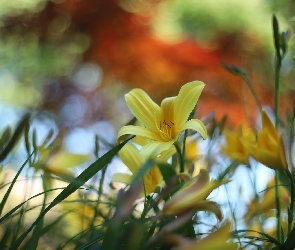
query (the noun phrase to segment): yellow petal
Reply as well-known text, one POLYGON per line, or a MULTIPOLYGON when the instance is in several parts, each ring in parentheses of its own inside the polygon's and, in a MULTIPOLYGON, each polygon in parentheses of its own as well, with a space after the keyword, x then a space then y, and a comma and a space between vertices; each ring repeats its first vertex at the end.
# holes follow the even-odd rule
POLYGON ((168 150, 162 151, 160 156, 155 159, 158 161, 163 162, 167 162, 167 161, 172 155, 176 153, 176 149, 174 145, 172 145, 168 150))
POLYGON ((223 216, 219 206, 217 203, 207 200, 204 200, 197 202, 191 207, 199 211, 205 211, 214 213, 216 217, 217 217, 219 221, 222 221, 223 216))
POLYGON ((174 110, 176 132, 177 131, 181 130, 180 129, 187 120, 190 114, 195 107, 198 101, 200 95, 205 85, 203 82, 198 81, 194 81, 186 84, 182 86, 177 97, 176 98, 174 102, 174 110))
POLYGON ((269 136, 272 136, 276 140, 280 139, 277 137, 279 137, 277 131, 269 117, 265 111, 263 109, 262 114, 262 130, 267 129, 269 134, 269 136))
POLYGON ((114 175, 111 180, 111 183, 116 182, 120 182, 128 185, 132 183, 133 177, 130 175, 122 173, 118 173, 114 174, 114 175))
POLYGON ((206 139, 207 137, 207 132, 206 128, 202 122, 200 120, 196 119, 191 119, 182 125, 179 130, 179 134, 183 131, 189 129, 196 131, 201 135, 203 139, 206 139))
POLYGON ((118 132, 118 137, 117 135, 118 143, 122 142, 120 138, 124 135, 136 135, 149 139, 159 141, 159 140, 161 141, 162 140, 159 134, 157 134, 150 130, 146 128, 138 126, 128 125, 130 126, 123 126, 118 132))
POLYGON ((273 169, 284 170, 285 170, 285 167, 282 162, 279 154, 278 153, 278 152, 267 151, 262 148, 263 149, 259 149, 256 160, 260 162, 266 166, 273 169))
POLYGON ((238 247, 237 243, 226 243, 226 242, 230 237, 230 224, 228 221, 227 223, 216 231, 212 233, 208 236, 200 240, 195 240, 190 242, 189 246, 181 248, 177 248, 177 250, 181 250, 179 249, 186 250, 204 249, 217 250, 234 250, 238 249, 238 247))
POLYGON ((279 149, 279 153, 281 160, 283 166, 286 171, 288 168, 288 162, 287 164, 285 149, 282 137, 280 137, 279 149))
POLYGON ((162 118, 168 121, 174 121, 174 102, 176 98, 177 97, 169 97, 164 99, 161 104, 162 114, 164 117, 162 118))
POLYGON ((133 89, 133 90, 126 94, 125 97, 126 102, 130 110, 135 117, 147 128, 152 129, 156 129, 155 125, 155 121, 156 121, 160 120, 158 116, 160 115, 161 111, 160 107, 149 97, 147 93, 140 89, 133 89))
POLYGON ((90 155, 80 154, 70 153, 66 152, 62 152, 56 154, 51 157, 50 158, 47 164, 47 168, 54 169, 64 169, 74 167, 80 165, 89 160, 91 156, 90 155))
POLYGON ((154 141, 156 142, 152 142, 142 147, 140 151, 143 155, 148 155, 152 158, 157 156, 164 151, 168 150, 172 146, 174 142, 172 141, 164 142, 160 142, 154 141))
POLYGON ((144 162, 144 160, 140 154, 139 155, 139 150, 132 144, 131 143, 127 143, 119 152, 119 155, 124 164, 126 165, 133 174, 137 172, 139 172, 138 171, 144 162))
POLYGON ((195 185, 197 187, 195 192, 191 192, 191 187, 190 188, 183 191, 181 189, 175 194, 174 194, 170 200, 166 202, 163 208, 163 214, 168 215, 176 215, 194 207, 196 207, 196 204, 207 197, 212 191, 221 185, 226 183, 229 181, 227 180, 223 180, 221 181, 212 181, 208 183, 199 190, 198 189, 197 185, 195 184, 191 186, 193 187, 195 185))

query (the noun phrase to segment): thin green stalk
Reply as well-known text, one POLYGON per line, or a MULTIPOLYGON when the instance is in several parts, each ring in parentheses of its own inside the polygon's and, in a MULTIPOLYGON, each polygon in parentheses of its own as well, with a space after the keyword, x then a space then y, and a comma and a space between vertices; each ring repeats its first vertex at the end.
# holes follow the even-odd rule
MULTIPOLYGON (((275 15, 273 15, 272 23, 273 29, 273 34, 275 50, 276 54, 275 57, 275 126, 278 130, 279 113, 280 81, 280 73, 282 58, 283 58, 286 51, 286 48, 285 39, 283 44, 280 36, 279 27, 278 21, 275 15), (283 50, 283 56, 281 53, 281 47, 283 50)), ((279 199, 279 195, 280 197, 278 185, 280 177, 280 174, 278 170, 276 170, 275 183, 275 189, 277 213, 277 234, 278 240, 281 244, 283 242, 281 228, 281 212, 279 199)))
POLYGON ((185 130, 184 134, 183 143, 182 153, 183 157, 187 157, 185 156, 186 154, 186 140, 188 132, 188 130, 185 130))
POLYGON ((275 75, 275 127, 278 128, 279 106, 279 98, 280 86, 279 82, 281 65, 281 59, 276 57, 275 75))
MULTIPOLYGON (((291 120, 289 135, 289 143, 288 148, 289 152, 292 152, 292 148, 294 135, 294 129, 295 113, 295 107, 293 104, 293 110, 291 120)), ((294 177, 294 164, 293 160, 292 155, 293 154, 289 153, 289 162, 291 170, 291 173, 294 177)))
POLYGON ((285 171, 285 172, 287 175, 290 181, 291 190, 291 194, 289 195, 291 195, 290 210, 288 213, 288 235, 291 231, 291 230, 293 219, 294 202, 294 183, 292 175, 290 171, 288 170, 285 171))
POLYGON ((249 78, 248 73, 244 70, 238 67, 233 65, 229 65, 223 62, 222 61, 222 66, 227 70, 233 74, 236 75, 240 76, 246 83, 250 90, 250 91, 253 96, 258 107, 260 112, 262 111, 262 106, 257 95, 253 86, 249 78))
POLYGON ((281 211, 279 197, 280 195, 278 183, 279 183, 280 175, 279 171, 277 170, 276 169, 275 180, 275 199, 277 211, 276 217, 277 215, 277 237, 279 242, 281 243, 283 242, 281 230, 281 211))
POLYGON ((99 183, 98 198, 99 202, 103 193, 103 188, 105 177, 105 176, 107 169, 108 165, 106 165, 105 168, 102 169, 100 182, 99 183))
MULTIPOLYGON (((280 90, 279 86, 280 86, 279 82, 280 78, 281 58, 281 57, 277 55, 276 57, 275 76, 275 124, 276 130, 278 127, 278 123, 279 117, 278 119, 279 113, 279 94, 280 90)), ((279 198, 280 194, 278 186, 279 181, 280 177, 280 174, 278 170, 276 170, 275 185, 276 202, 277 212, 277 235, 279 242, 283 242, 281 231, 281 214, 280 203, 279 198)))
POLYGON ((250 90, 250 91, 252 94, 254 98, 261 114, 262 111, 262 106, 257 95, 253 86, 250 80, 249 81, 249 77, 244 75, 241 75, 242 78, 246 83, 250 90))
POLYGON ((175 141, 174 145, 179 155, 180 169, 180 173, 183 173, 184 171, 184 159, 183 155, 181 151, 181 149, 177 141, 176 143, 175 141))

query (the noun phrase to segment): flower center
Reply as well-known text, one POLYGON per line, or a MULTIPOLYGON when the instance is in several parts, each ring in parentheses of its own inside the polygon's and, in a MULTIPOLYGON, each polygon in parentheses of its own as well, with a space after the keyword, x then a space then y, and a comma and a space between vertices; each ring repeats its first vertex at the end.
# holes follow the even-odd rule
POLYGON ((164 121, 160 122, 159 127, 159 131, 160 131, 162 136, 166 139, 169 140, 173 138, 174 138, 175 135, 174 130, 175 130, 174 128, 175 124, 171 121, 166 121, 164 118, 164 121))

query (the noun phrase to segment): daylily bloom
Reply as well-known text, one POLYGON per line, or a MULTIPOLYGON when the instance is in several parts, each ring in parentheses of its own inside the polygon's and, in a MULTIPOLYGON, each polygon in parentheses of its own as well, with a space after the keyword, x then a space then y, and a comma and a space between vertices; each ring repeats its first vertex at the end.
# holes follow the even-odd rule
POLYGON ((56 152, 52 153, 50 148, 42 148, 40 151, 40 155, 38 161, 33 163, 31 167, 34 167, 36 171, 42 170, 44 174, 44 180, 46 184, 46 188, 49 189, 52 187, 52 180, 50 177, 51 175, 55 175, 65 180, 71 181, 75 178, 74 174, 71 169, 72 168, 80 165, 84 163, 90 159, 92 155, 79 154, 62 151, 61 150, 56 152))
POLYGON ((159 106, 149 97, 147 93, 140 89, 134 89, 124 96, 128 106, 133 115, 138 119, 142 126, 127 125, 121 128, 118 133, 118 141, 120 142, 123 135, 134 135, 144 137, 153 141, 146 145, 140 150, 149 152, 149 155, 156 156, 160 153, 170 148, 177 140, 179 136, 184 130, 191 129, 197 131, 205 140, 207 136, 207 131, 203 123, 197 119, 188 120, 190 114, 196 106, 200 95, 205 85, 205 84, 199 81, 193 81, 182 86, 178 95, 174 97, 166 98, 162 101, 161 106, 159 106))
POLYGON ((280 170, 287 170, 288 166, 286 158, 285 150, 284 145, 282 138, 278 133, 276 129, 268 116, 265 111, 262 111, 262 127, 261 131, 257 134, 257 141, 251 142, 244 140, 242 141, 252 157, 266 166, 273 169, 280 170))
POLYGON ((189 172, 190 173, 192 177, 194 177, 198 175, 201 169, 206 169, 206 164, 203 158, 204 158, 202 154, 200 154, 200 150, 198 141, 194 138, 193 137, 195 136, 189 136, 186 138, 185 155, 185 170, 189 172), (193 170, 192 168, 193 166, 193 170))
POLYGON ((230 226, 231 226, 229 222, 228 222, 225 224, 220 228, 216 231, 210 234, 206 237, 200 240, 194 239, 196 240, 189 239, 179 235, 174 234, 168 235, 165 237, 165 241, 172 244, 176 245, 176 246, 175 250, 192 250, 199 249, 206 250, 204 249, 217 250, 234 250, 238 249, 238 244, 233 242, 227 243, 227 241, 230 237, 230 226))
MULTIPOLYGON (((128 143, 119 151, 119 155, 124 164, 127 166, 132 173, 132 175, 125 173, 116 173, 112 178, 111 182, 121 182, 127 184, 131 184, 133 177, 140 169, 143 165, 149 158, 149 156, 140 152, 138 148, 134 144, 128 143)), ((158 167, 156 166, 148 171, 143 177, 144 186, 146 195, 155 192, 156 189, 161 187, 165 184, 161 173, 158 167)), ((175 149, 172 147, 167 151, 163 152, 160 156, 156 157, 155 160, 161 162, 165 162, 175 153, 175 149)))
POLYGON ((242 142, 243 140, 246 141, 251 141, 249 142, 255 141, 255 135, 253 131, 251 129, 244 126, 239 126, 236 131, 225 130, 224 133, 226 141, 226 145, 221 146, 221 151, 226 155, 235 160, 237 160, 241 163, 247 165, 249 165, 249 152, 242 142))
POLYGON ((91 156, 88 154, 79 154, 67 152, 61 150, 57 152, 52 153, 50 149, 51 148, 42 148, 40 151, 40 155, 38 161, 34 163, 33 164, 32 166, 37 170, 35 171, 41 170, 46 174, 53 174, 59 176, 63 176, 74 177, 74 176, 69 169, 73 167, 78 166, 84 163, 89 160, 91 156))
MULTIPOLYGON (((247 205, 248 207, 246 214, 244 216, 245 221, 250 225, 254 223, 256 221, 260 221, 256 218, 258 217, 262 214, 267 214, 267 216, 272 217, 270 216, 275 216, 276 202, 274 198, 276 196, 275 183, 275 178, 273 177, 268 183, 266 188, 263 193, 263 196, 258 197, 258 200, 257 198, 253 198, 253 200, 247 205)), ((288 205, 289 203, 290 205, 290 196, 289 192, 285 186, 280 182, 278 183, 279 195, 280 205, 282 209, 287 209, 288 205)))
POLYGON ((210 211, 214 213, 220 221, 222 219, 222 215, 219 206, 214 202, 207 200, 206 199, 213 190, 217 188, 221 185, 226 183, 230 180, 225 179, 221 181, 214 180, 210 182, 208 172, 205 170, 201 170, 198 176, 190 181, 189 181, 179 190, 171 197, 171 199, 166 202, 162 210, 163 215, 169 216, 173 216, 181 214, 189 210, 194 209, 201 211, 210 211))

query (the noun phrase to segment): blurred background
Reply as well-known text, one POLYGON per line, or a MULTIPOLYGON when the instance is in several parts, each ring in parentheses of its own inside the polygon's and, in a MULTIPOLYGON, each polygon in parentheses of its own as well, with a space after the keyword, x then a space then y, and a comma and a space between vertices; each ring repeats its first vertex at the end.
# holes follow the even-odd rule
MULTIPOLYGON (((237 65, 247 70, 263 105, 273 105, 273 63, 274 55, 271 20, 274 12, 278 18, 281 31, 294 28, 294 1, 258 0, 241 1, 229 0, 221 1, 209 0, 205 1, 183 0, 123 0, 119 1, 87 0, 38 0, 34 1, 22 0, 9 1, 0 0, 0 100, 4 116, 8 109, 36 111, 38 119, 45 120, 58 128, 66 127, 71 130, 88 128, 102 121, 108 123, 115 131, 130 119, 131 115, 126 106, 123 95, 132 88, 139 87, 145 89, 158 103, 166 96, 176 95, 183 84, 193 80, 205 81, 206 86, 198 104, 198 118, 214 111, 217 119, 227 114, 232 125, 251 120, 256 110, 253 97, 241 79, 228 73, 219 63, 224 62, 237 65)), ((282 82, 282 105, 287 109, 294 104, 291 101, 295 88, 294 82, 290 80, 294 75, 292 58, 294 50, 294 39, 292 35, 289 44, 289 56, 284 60, 282 82)), ((8 120, 2 115, 2 121, 7 124, 8 120)))
MULTIPOLYGON (((124 94, 134 87, 142 88, 159 104, 164 97, 176 95, 181 86, 190 81, 200 80, 207 84, 198 102, 197 118, 214 117, 218 122, 227 114, 227 125, 232 127, 246 122, 252 126, 256 124, 257 106, 247 86, 240 77, 232 75, 221 66, 221 62, 236 65, 248 71, 252 83, 263 106, 269 109, 274 106, 274 50, 272 34, 272 14, 276 15, 279 21, 281 32, 289 29, 291 33, 287 57, 283 60, 281 82, 281 116, 293 109, 295 93, 293 56, 295 56, 294 36, 295 20, 295 0, 250 0, 246 1, 230 0, 208 0, 204 1, 190 0, 33 0, 0 0, 0 130, 9 125, 14 126, 24 112, 30 111, 33 115, 32 126, 36 130, 38 144, 41 144, 51 129, 65 151, 83 154, 88 154, 95 151, 95 135, 100 137, 100 155, 109 149, 108 143, 115 145, 118 130, 132 118, 124 99, 124 94)), ((16 159, 15 169, 18 169, 28 156, 23 148, 8 161, 10 165, 16 159)), ((258 181, 258 190, 263 190, 271 176, 267 177, 264 170, 261 175, 254 176, 258 181), (265 181, 258 180, 262 175, 265 181)), ((231 188, 230 196, 240 198, 241 194, 249 200, 248 189, 242 194, 240 188, 231 188)), ((249 171, 246 167, 238 170, 237 176, 247 176, 249 171)), ((240 185, 245 187, 250 184, 248 178, 239 178, 240 185)), ((115 166, 123 168, 122 163, 116 158, 115 166)), ((107 173, 107 180, 113 176, 113 170, 107 173)), ((16 192, 21 196, 22 182, 16 192)), ((223 159, 218 162, 228 164, 223 159)))

